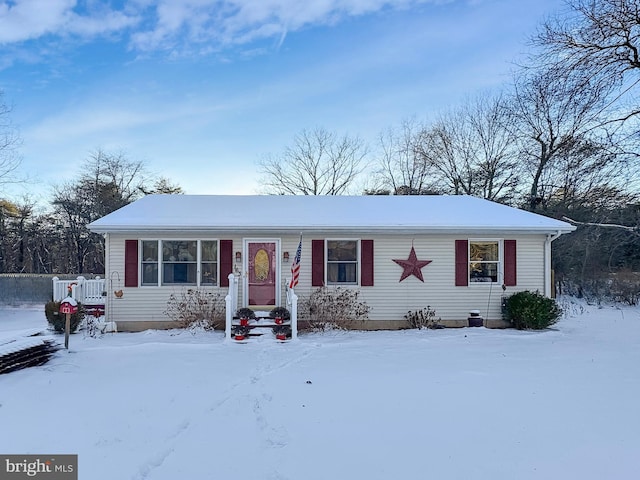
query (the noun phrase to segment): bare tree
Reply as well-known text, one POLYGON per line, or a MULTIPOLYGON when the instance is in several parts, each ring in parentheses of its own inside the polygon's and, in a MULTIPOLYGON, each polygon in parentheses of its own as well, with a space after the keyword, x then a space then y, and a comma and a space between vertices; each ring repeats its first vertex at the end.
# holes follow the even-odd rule
POLYGON ((544 22, 538 33, 533 39, 533 44, 542 48, 535 58, 535 65, 558 70, 591 81, 595 78, 610 85, 619 87, 610 99, 612 104, 617 104, 618 109, 616 117, 611 117, 609 121, 625 121, 640 113, 637 102, 628 96, 640 81, 640 3, 636 0, 566 0, 568 12, 544 22), (628 99, 632 104, 623 105, 628 99))
POLYGON ((614 151, 610 133, 604 127, 606 117, 604 112, 611 86, 595 79, 585 84, 585 79, 571 75, 561 75, 556 69, 532 72, 522 72, 514 79, 514 93, 511 101, 513 128, 520 145, 520 154, 529 174, 530 187, 526 196, 528 208, 534 211, 563 189, 576 184, 578 172, 581 180, 594 180, 600 175, 600 183, 621 174, 624 158, 614 151), (572 179, 566 176, 571 173, 572 179))
POLYGON ((259 167, 265 192, 270 194, 335 195, 345 194, 361 171, 361 165, 368 151, 362 140, 356 137, 339 136, 322 128, 316 128, 310 131, 304 130, 295 136, 293 146, 287 147, 280 156, 267 158, 260 163, 259 167))
POLYGON ((88 157, 83 172, 80 176, 80 183, 85 183, 93 186, 93 192, 98 195, 93 199, 98 202, 97 209, 97 215, 104 215, 98 210, 105 209, 112 211, 133 201, 141 196, 145 186, 150 180, 150 176, 146 170, 144 162, 131 160, 122 153, 108 153, 98 149, 88 157))
POLYGON ((505 99, 501 96, 480 95, 468 101, 459 108, 442 115, 430 126, 423 129, 415 140, 414 149, 432 186, 446 193, 472 195, 496 201, 507 202, 513 197, 518 181, 518 164, 513 132, 508 125, 509 117, 505 99))
POLYGON ((20 159, 17 154, 16 149, 19 144, 19 138, 15 128, 11 122, 9 116, 11 109, 4 101, 2 91, 0 91, 0 184, 15 181, 15 172, 20 164, 20 159))
POLYGON ((405 119, 398 128, 389 128, 380 135, 380 156, 376 187, 372 189, 367 193, 382 192, 387 192, 399 195, 417 195, 434 192, 436 187, 432 184, 432 175, 425 160, 420 154, 417 147, 417 143, 424 129, 425 128, 414 119, 405 119))
POLYGON ((92 233, 86 228, 87 224, 132 202, 148 192, 154 193, 159 188, 170 188, 174 191, 181 188, 161 179, 155 179, 147 173, 143 162, 130 160, 122 153, 111 154, 98 150, 90 156, 81 174, 76 180, 60 185, 55 188, 52 202, 58 218, 60 218, 66 235, 66 248, 73 253, 72 269, 79 273, 89 270, 103 269, 102 237, 92 233), (154 180, 156 184, 150 185, 154 180))
POLYGON ((468 152, 466 156, 470 157, 475 173, 474 194, 483 198, 496 201, 507 202, 511 201, 518 185, 518 176, 520 172, 517 149, 514 135, 509 123, 508 101, 500 94, 496 96, 482 95, 463 107, 465 119, 468 126, 466 130, 466 141, 461 142, 468 152))
POLYGON ((12 219, 18 216, 19 207, 16 204, 7 200, 0 199, 0 274, 9 271, 12 254, 10 254, 12 242, 9 233, 9 224, 12 219))

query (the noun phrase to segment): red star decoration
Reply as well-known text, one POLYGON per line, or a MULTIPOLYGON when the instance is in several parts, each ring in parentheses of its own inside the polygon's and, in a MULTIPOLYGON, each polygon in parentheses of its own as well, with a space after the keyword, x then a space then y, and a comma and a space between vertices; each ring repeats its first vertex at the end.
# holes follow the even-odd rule
POLYGON ((397 259, 393 259, 394 262, 403 267, 404 270, 400 279, 399 282, 401 282, 406 278, 412 275, 416 276, 420 281, 424 282, 424 281, 421 269, 425 266, 432 262, 431 260, 418 260, 414 247, 412 246, 409 256, 407 260, 397 259))

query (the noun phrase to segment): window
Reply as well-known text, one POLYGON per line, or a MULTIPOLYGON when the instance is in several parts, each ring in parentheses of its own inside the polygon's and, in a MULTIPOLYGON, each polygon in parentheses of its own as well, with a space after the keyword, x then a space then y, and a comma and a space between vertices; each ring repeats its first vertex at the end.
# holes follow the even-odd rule
POLYGON ((357 284, 358 272, 358 242, 355 240, 327 240, 327 284, 357 284))
POLYGON ((162 285, 181 284, 196 285, 197 263, 197 241, 162 241, 162 285))
POLYGON ((217 260, 218 256, 217 249, 218 244, 217 241, 201 241, 201 258, 200 281, 200 285, 217 285, 217 260))
POLYGON ((158 240, 152 241, 142 241, 142 285, 158 285, 158 240))
POLYGON ((217 285, 218 257, 218 242, 206 240, 199 241, 193 240, 143 240, 141 265, 143 286, 172 285, 217 285))
POLYGON ((500 269, 500 249, 499 241, 475 241, 469 240, 469 282, 498 282, 498 276, 500 269))

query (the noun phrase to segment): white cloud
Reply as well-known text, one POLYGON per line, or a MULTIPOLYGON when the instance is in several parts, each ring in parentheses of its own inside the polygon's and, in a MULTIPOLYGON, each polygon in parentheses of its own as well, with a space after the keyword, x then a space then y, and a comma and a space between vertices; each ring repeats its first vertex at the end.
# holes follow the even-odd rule
POLYGON ((441 3, 455 0, 315 0, 311 1, 287 0, 130 0, 119 10, 114 10, 108 0, 83 1, 71 0, 0 0, 0 44, 18 43, 50 35, 66 36, 70 35, 88 38, 111 32, 125 32, 129 34, 130 46, 135 50, 146 52, 161 50, 173 52, 205 52, 220 51, 229 46, 248 44, 265 39, 272 40, 276 46, 281 45, 287 34, 309 26, 334 24, 348 17, 368 14, 388 8, 407 8, 423 3, 441 3))
MULTIPOLYGON (((298 0, 228 0, 222 1, 200 0, 184 0, 178 3, 171 0, 158 0, 153 3, 156 19, 151 26, 132 35, 132 47, 146 52, 158 49, 173 49, 201 43, 214 43, 219 49, 228 46, 245 44, 264 39, 276 39, 276 45, 280 45, 287 32, 299 30, 307 26, 333 24, 347 17, 362 15, 379 11, 385 8, 405 8, 422 3, 434 2, 438 0, 318 0, 302 2, 298 0)), ((145 6, 149 7, 149 2, 145 2, 145 6)))
POLYGON ((0 2, 0 44, 18 43, 48 35, 65 35, 72 34, 87 37, 118 30, 134 25, 139 21, 137 16, 111 10, 108 6, 101 3, 89 2, 90 10, 79 11, 76 0, 15 0, 10 2, 6 1, 0 2))
POLYGON ((75 0, 20 0, 14 3, 2 2, 0 6, 0 43, 9 43, 18 42, 34 38, 57 31, 67 22, 69 13, 75 4, 75 0))

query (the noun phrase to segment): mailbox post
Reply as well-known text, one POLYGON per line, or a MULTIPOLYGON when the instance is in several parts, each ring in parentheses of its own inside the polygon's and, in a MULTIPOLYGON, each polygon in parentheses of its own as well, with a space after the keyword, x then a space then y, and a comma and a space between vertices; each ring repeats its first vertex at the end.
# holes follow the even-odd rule
POLYGON ((67 297, 62 300, 59 309, 60 313, 65 314, 65 349, 68 349, 69 338, 70 332, 70 318, 72 314, 77 313, 78 309, 77 303, 75 299, 71 297, 67 297))

